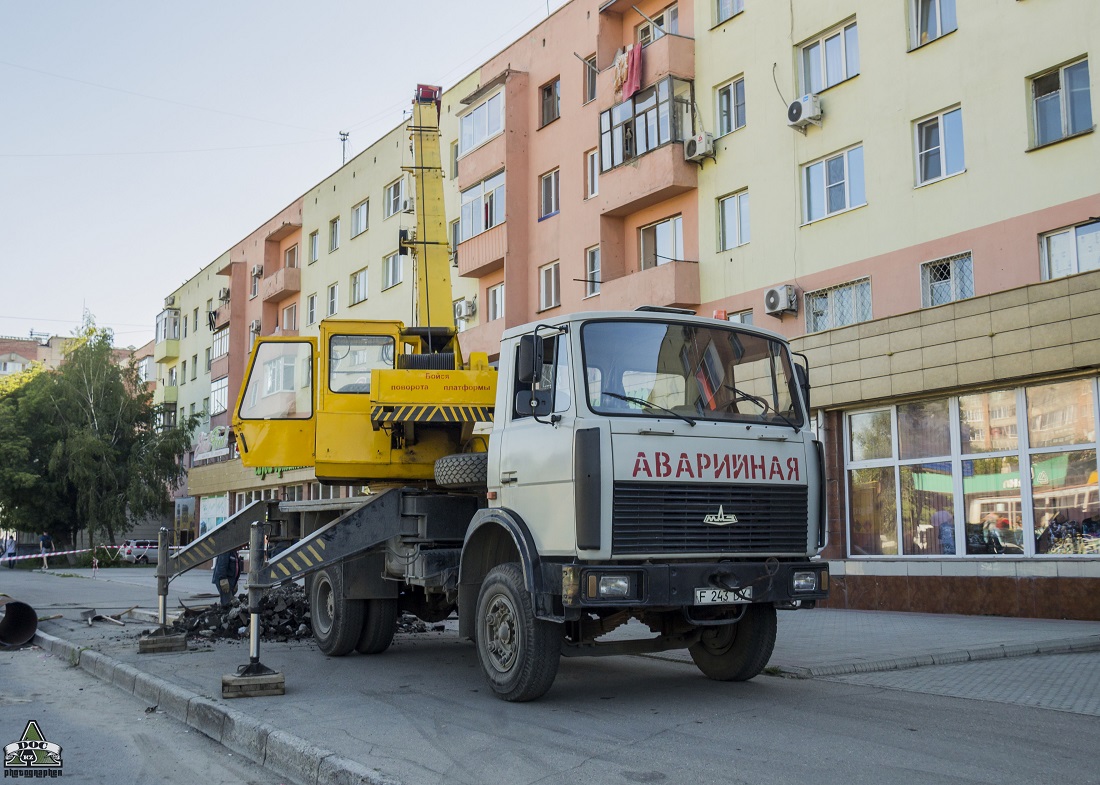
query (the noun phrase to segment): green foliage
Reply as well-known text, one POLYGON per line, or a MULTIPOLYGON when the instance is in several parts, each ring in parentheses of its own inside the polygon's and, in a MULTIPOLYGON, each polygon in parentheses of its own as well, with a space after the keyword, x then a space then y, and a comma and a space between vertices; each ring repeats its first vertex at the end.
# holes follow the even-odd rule
POLYGON ((59 543, 70 543, 77 532, 86 528, 93 541, 112 541, 131 527, 133 518, 168 511, 169 489, 184 477, 180 459, 190 445, 190 435, 197 422, 192 418, 174 428, 158 429, 151 395, 140 380, 134 361, 120 365, 113 350, 111 331, 97 328, 89 319, 69 346, 60 370, 33 369, 0 386, 0 512, 4 525, 30 532, 50 531, 59 543))

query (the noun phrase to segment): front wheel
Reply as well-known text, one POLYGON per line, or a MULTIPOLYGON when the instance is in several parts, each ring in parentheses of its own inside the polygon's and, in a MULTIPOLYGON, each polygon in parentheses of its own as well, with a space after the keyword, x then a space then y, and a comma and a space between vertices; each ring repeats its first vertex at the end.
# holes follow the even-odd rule
POLYGON ((562 628, 554 623, 536 618, 531 597, 526 590, 520 565, 513 563, 506 563, 493 568, 482 583, 477 605, 476 641, 479 660, 490 686, 500 699, 516 702, 529 701, 544 695, 554 683, 560 660, 562 628))
POLYGON ((752 604, 747 607, 741 621, 735 624, 705 628, 699 641, 689 648, 690 655, 701 672, 710 679, 721 681, 745 681, 753 678, 763 670, 771 656, 776 638, 777 626, 776 610, 772 604, 752 604))
POLYGON ((364 614, 364 600, 343 598, 343 578, 341 569, 338 565, 318 571, 310 583, 310 618, 314 637, 321 652, 330 656, 343 656, 355 649, 362 633, 364 614))

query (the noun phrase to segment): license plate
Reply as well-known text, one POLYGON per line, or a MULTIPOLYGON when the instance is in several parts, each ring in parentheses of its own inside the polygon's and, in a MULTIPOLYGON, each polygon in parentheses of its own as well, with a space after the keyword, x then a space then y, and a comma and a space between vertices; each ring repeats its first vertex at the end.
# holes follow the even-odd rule
POLYGON ((694 605, 749 604, 752 600, 752 587, 748 586, 734 591, 711 588, 696 588, 694 605))

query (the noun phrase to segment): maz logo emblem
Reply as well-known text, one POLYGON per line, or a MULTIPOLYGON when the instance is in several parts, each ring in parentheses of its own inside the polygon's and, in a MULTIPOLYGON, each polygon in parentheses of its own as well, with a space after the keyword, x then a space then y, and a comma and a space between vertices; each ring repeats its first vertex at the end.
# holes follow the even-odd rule
POLYGON ((703 522, 707 524, 720 525, 725 525, 739 522, 735 514, 725 514, 722 506, 720 505, 719 510, 717 514, 711 514, 704 517, 703 522))

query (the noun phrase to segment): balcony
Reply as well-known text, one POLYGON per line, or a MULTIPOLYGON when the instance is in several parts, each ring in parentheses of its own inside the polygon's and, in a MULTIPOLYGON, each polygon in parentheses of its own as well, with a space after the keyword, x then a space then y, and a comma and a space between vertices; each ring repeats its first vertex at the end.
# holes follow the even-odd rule
POLYGON ((168 385, 163 382, 158 383, 154 392, 153 401, 154 406, 158 406, 177 403, 178 399, 178 387, 174 384, 168 385))
MULTIPOLYGON (((695 39, 677 35, 666 35, 644 47, 642 57, 642 76, 640 84, 644 89, 669 74, 693 82, 695 77, 695 39)), ((615 90, 615 68, 606 66, 598 77, 597 88, 601 111, 609 108, 621 99, 621 93, 615 90)))
POLYGON ((460 276, 478 278, 503 267, 505 254, 507 249, 507 221, 494 227, 459 244, 457 255, 458 272, 460 276))
POLYGON ((280 269, 260 282, 260 294, 263 301, 281 300, 288 295, 300 292, 301 286, 301 272, 300 268, 293 267, 280 269))
POLYGON ((697 188, 698 176, 698 165, 684 160, 683 143, 673 141, 600 175, 598 203, 601 215, 622 217, 697 188))
POLYGON ((231 317, 231 300, 227 300, 219 303, 218 307, 214 312, 214 330, 218 330, 228 325, 231 317))
POLYGON ((211 379, 216 380, 228 376, 229 372, 229 353, 211 359, 210 372, 211 379))
POLYGON ((156 343, 154 349, 154 362, 159 363, 170 361, 179 357, 179 339, 171 339, 156 343))
POLYGON ((464 357, 468 359, 472 352, 484 352, 492 359, 499 355, 501 337, 505 328, 505 319, 499 318, 492 321, 484 322, 472 328, 463 331, 458 334, 458 340, 464 357))
POLYGON ((600 293, 600 308, 608 310, 631 310, 641 303, 658 306, 696 308, 700 301, 700 288, 699 265, 693 262, 674 261, 645 270, 635 272, 602 283, 600 293))

